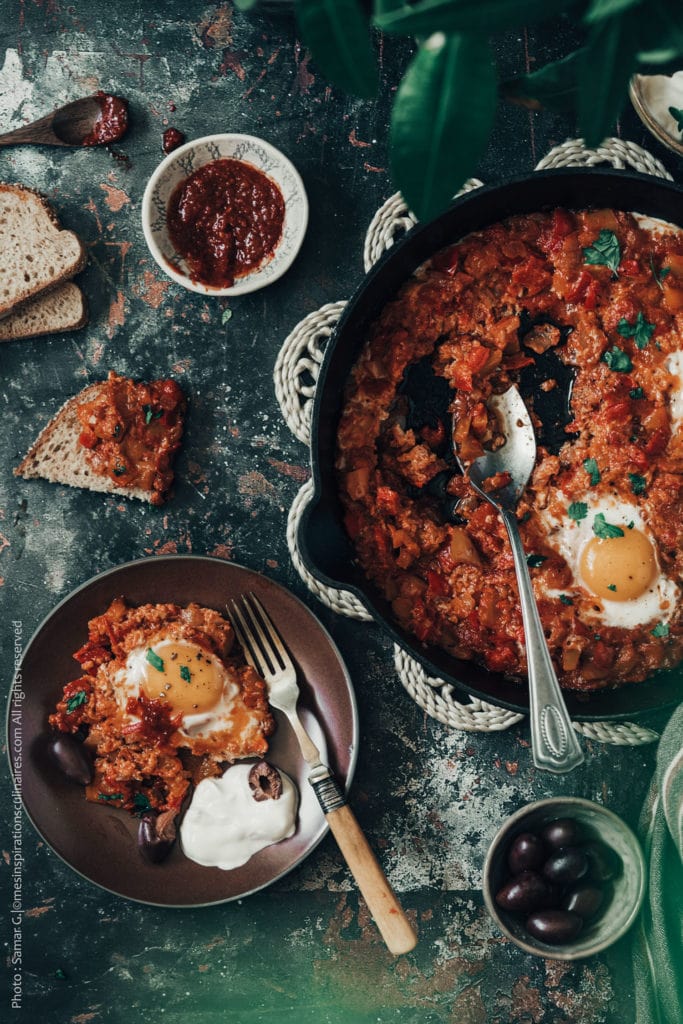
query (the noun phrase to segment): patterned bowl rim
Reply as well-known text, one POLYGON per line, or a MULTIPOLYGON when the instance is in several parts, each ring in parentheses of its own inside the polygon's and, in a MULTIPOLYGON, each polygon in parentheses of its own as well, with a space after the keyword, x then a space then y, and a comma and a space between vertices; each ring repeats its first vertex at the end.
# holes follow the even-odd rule
MULTIPOLYGON (((244 294, 258 290, 278 280, 289 268, 298 254, 307 229, 309 210, 308 200, 303 181, 296 167, 283 153, 270 143, 260 137, 241 133, 220 133, 200 137, 189 141, 171 152, 159 164, 151 176, 144 191, 142 203, 142 224, 145 241, 156 263, 168 277, 185 288, 208 297, 223 297, 244 294), (228 144, 234 146, 240 143, 252 144, 263 149, 279 167, 289 172, 298 198, 297 214, 291 225, 291 242, 287 253, 277 254, 283 239, 278 244, 272 258, 255 271, 238 280, 234 285, 226 288, 219 288, 196 281, 173 267, 162 251, 152 224, 154 218, 153 195, 164 174, 191 149, 228 144), (268 266, 272 272, 264 276, 263 270, 268 266)), ((201 160, 200 166, 216 158, 207 154, 207 158, 201 160)), ((286 218, 283 234, 289 226, 286 218)))

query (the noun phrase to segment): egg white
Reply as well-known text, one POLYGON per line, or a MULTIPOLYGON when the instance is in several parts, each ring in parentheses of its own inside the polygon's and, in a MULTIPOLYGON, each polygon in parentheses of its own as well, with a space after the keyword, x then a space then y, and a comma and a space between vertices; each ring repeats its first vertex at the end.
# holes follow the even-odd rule
MULTIPOLYGON (((588 510, 585 519, 575 521, 567 515, 557 519, 547 511, 539 513, 548 531, 547 543, 564 558, 572 571, 574 586, 581 588, 586 599, 581 605, 581 612, 588 617, 598 620, 607 626, 630 629, 643 624, 669 621, 676 609, 679 598, 679 588, 676 582, 663 574, 659 561, 656 542, 639 508, 615 495, 606 494, 598 497, 586 495, 579 499, 587 504, 588 510), (637 529, 647 536, 652 544, 657 568, 657 575, 648 589, 640 596, 627 601, 607 600, 595 596, 582 580, 580 567, 582 553, 585 547, 594 536, 593 527, 595 516, 602 513, 606 521, 627 531, 629 527, 637 529)), ((546 596, 559 598, 566 590, 546 591, 546 596)))

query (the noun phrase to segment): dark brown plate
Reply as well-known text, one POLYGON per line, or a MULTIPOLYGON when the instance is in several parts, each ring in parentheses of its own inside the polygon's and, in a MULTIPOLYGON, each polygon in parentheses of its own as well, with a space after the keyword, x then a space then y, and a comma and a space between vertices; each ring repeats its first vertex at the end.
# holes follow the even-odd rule
POLYGON ((167 861, 153 866, 143 859, 136 847, 137 819, 127 813, 86 802, 82 788, 68 781, 53 767, 47 755, 48 719, 67 681, 79 676, 79 665, 71 656, 87 639, 87 619, 104 612, 113 598, 124 595, 131 604, 172 602, 183 605, 192 601, 222 611, 227 601, 250 589, 260 598, 284 638, 298 669, 301 714, 315 741, 327 745, 327 759, 338 779, 348 787, 355 767, 358 731, 355 699, 347 670, 328 632, 297 598, 274 582, 246 568, 214 558, 177 555, 144 559, 125 564, 95 577, 72 592, 42 622, 25 650, 8 720, 8 749, 12 766, 22 762, 21 795, 28 817, 48 844, 70 867, 92 882, 116 894, 151 905, 187 907, 221 903, 247 895, 275 881, 302 861, 324 837, 328 827, 307 779, 307 772, 293 733, 285 718, 275 711, 278 727, 266 758, 296 781, 301 796, 296 834, 254 855, 244 866, 228 871, 200 866, 186 858, 177 843, 167 861))

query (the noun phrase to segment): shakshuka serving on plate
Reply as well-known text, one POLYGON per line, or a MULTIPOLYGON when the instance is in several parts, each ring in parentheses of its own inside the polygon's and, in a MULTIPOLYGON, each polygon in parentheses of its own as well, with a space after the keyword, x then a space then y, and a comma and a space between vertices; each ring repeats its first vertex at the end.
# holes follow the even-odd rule
POLYGON ((665 223, 610 209, 574 212, 558 208, 552 212, 515 216, 476 233, 439 252, 418 270, 374 322, 347 384, 337 438, 336 464, 346 527, 363 570, 388 600, 399 625, 423 641, 512 677, 526 674, 523 624, 512 558, 503 525, 493 508, 475 493, 455 465, 454 451, 466 462, 505 442, 488 400, 518 383, 532 412, 538 440, 537 466, 516 511, 540 613, 560 681, 566 689, 585 691, 643 681, 657 669, 673 667, 683 660, 683 606, 681 600, 683 516, 683 231, 665 223))

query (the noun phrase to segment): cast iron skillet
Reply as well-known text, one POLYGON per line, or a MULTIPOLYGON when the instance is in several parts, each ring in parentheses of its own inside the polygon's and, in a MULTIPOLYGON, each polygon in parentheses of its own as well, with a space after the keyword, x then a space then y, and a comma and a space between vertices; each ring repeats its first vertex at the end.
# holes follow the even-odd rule
MULTIPOLYGON (((504 707, 524 712, 528 710, 527 685, 454 658, 435 646, 424 645, 397 625, 387 601, 379 594, 354 561, 354 549, 344 529, 334 470, 335 439, 341 408, 343 387, 371 324, 413 271, 439 249, 510 215, 529 213, 559 206, 576 209, 608 207, 645 214, 683 226, 683 189, 669 182, 645 175, 601 169, 541 172, 498 186, 480 188, 455 201, 439 218, 423 226, 417 226, 372 269, 346 307, 328 347, 317 385, 312 428, 312 462, 314 493, 299 526, 299 546, 306 567, 323 583, 352 591, 395 641, 426 667, 429 673, 446 679, 461 690, 504 707)), ((677 703, 683 695, 683 669, 659 673, 646 682, 591 694, 565 693, 570 713, 585 720, 616 719, 677 703)))

